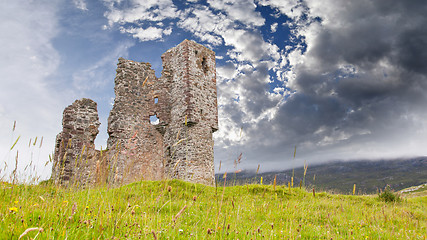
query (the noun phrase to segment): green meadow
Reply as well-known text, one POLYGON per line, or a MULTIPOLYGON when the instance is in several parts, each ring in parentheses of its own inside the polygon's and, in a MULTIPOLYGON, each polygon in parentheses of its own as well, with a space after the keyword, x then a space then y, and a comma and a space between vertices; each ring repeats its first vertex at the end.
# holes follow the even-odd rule
POLYGON ((427 196, 423 195, 410 197, 393 195, 399 197, 396 201, 387 201, 377 195, 340 195, 318 192, 306 188, 254 184, 226 187, 221 183, 213 187, 176 180, 163 181, 143 181, 116 188, 108 186, 85 189, 64 188, 46 182, 38 185, 24 185, 5 183, 0 183, 0 239, 427 239, 427 196))

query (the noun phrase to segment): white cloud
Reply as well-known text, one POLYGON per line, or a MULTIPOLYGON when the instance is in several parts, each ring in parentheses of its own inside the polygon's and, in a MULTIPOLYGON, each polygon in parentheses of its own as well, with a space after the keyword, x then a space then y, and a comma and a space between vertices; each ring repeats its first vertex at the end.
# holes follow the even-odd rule
POLYGON ((83 11, 88 11, 87 5, 85 1, 86 0, 73 0, 74 5, 75 3, 76 8, 77 8, 83 11))
MULTIPOLYGON (((259 61, 272 58, 276 62, 280 57, 279 48, 274 44, 265 41, 255 27, 264 23, 264 19, 258 20, 257 24, 248 21, 244 16, 251 15, 251 11, 254 11, 251 4, 243 6, 244 1, 236 4, 231 4, 231 2, 224 1, 218 2, 213 0, 210 4, 214 7, 220 9, 229 9, 224 13, 214 14, 211 10, 206 7, 197 7, 189 9, 185 12, 183 20, 179 21, 177 25, 182 28, 195 34, 200 40, 208 42, 216 46, 222 44, 233 47, 228 53, 228 56, 242 62, 248 61, 254 63, 259 61), (249 14, 242 14, 241 18, 230 16, 232 9, 242 9, 245 13, 249 12, 249 14), (236 21, 244 22, 250 25, 245 29, 241 29, 237 27, 236 21)), ((258 18, 251 18, 253 22, 258 18)))
MULTIPOLYGON (((103 0, 109 9, 104 15, 107 18, 109 23, 109 27, 111 27, 115 24, 119 24, 119 28, 122 33, 128 33, 142 42, 147 41, 161 40, 164 35, 170 35, 172 32, 172 27, 163 28, 164 25, 163 20, 172 18, 177 18, 181 15, 171 0, 134 0, 123 5, 121 0, 103 0), (135 27, 147 22, 154 26, 144 27, 135 27), (127 26, 128 23, 134 24, 136 26, 127 26)), ((106 29, 108 28, 105 24, 102 29, 106 29)))
POLYGON ((272 34, 273 33, 275 33, 277 31, 278 23, 276 23, 278 22, 274 23, 270 26, 272 34))
POLYGON ((122 24, 127 23, 136 23, 139 21, 161 21, 168 18, 176 18, 180 15, 177 9, 171 0, 134 0, 123 5, 121 0, 103 0, 109 9, 110 10, 103 15, 108 19, 110 27, 116 23, 122 24))
POLYGON ((240 0, 236 1, 224 0, 207 0, 210 6, 218 10, 225 11, 228 17, 235 21, 238 21, 246 25, 257 26, 261 26, 266 22, 259 12, 255 11, 256 6, 253 0, 240 0))
POLYGON ((286 90, 285 89, 281 87, 277 87, 273 89, 273 92, 276 93, 282 93, 286 90))
POLYGON ((164 36, 165 35, 170 35, 172 32, 172 28, 170 27, 166 29, 163 31, 164 36))
POLYGON ((235 78, 237 74, 237 70, 236 66, 232 62, 228 62, 226 65, 220 66, 217 67, 217 77, 227 79, 229 80, 235 78))
POLYGON ((221 36, 221 32, 222 32, 229 28, 232 23, 232 21, 222 14, 215 14, 211 12, 208 8, 204 7, 198 8, 191 8, 185 11, 184 17, 179 21, 177 25, 182 28, 193 33, 194 35, 202 40, 214 45, 215 46, 219 45, 223 43, 221 36))
POLYGON ((263 37, 258 33, 246 30, 236 29, 229 28, 221 34, 224 39, 225 45, 232 46, 233 48, 232 52, 236 52, 235 57, 238 61, 246 61, 254 63, 263 60, 271 58, 276 61, 280 58, 279 48, 275 44, 269 43, 264 41, 263 37))
POLYGON ((237 144, 244 144, 247 139, 246 135, 244 134, 241 126, 239 126, 237 122, 228 117, 229 115, 226 109, 219 107, 218 111, 219 119, 219 131, 215 132, 214 135, 215 145, 218 147, 228 148, 237 144))
POLYGON ((143 28, 127 28, 121 27, 121 29, 120 29, 122 33, 130 33, 133 37, 138 39, 142 42, 162 39, 163 35, 170 35, 172 31, 171 29, 165 29, 153 27, 149 27, 145 29, 143 28))

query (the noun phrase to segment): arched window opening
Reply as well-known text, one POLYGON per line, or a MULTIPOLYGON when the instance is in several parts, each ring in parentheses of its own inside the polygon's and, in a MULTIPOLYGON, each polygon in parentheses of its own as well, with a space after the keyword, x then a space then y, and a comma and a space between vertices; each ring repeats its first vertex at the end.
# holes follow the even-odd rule
POLYGON ((150 123, 153 125, 158 125, 159 123, 159 118, 155 115, 151 115, 149 116, 150 120, 150 123))

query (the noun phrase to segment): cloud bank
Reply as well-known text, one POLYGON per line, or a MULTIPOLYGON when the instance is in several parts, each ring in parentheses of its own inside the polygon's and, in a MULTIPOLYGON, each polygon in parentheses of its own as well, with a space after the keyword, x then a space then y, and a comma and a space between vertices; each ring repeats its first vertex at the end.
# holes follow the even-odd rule
POLYGON ((57 35, 57 17, 56 13, 57 1, 36 1, 28 4, 24 1, 1 1, 0 6, 0 29, 2 33, 0 53, 0 71, 2 75, 0 99, 0 136, 1 168, 0 177, 13 168, 15 164, 16 149, 20 149, 18 158, 19 170, 32 163, 31 172, 47 173, 44 177, 50 173, 44 170, 48 155, 51 151, 54 141, 53 134, 55 130, 54 126, 60 121, 60 116, 53 114, 59 110, 60 99, 48 78, 54 74, 60 62, 60 58, 51 41, 57 35), (10 151, 11 146, 20 135, 20 139, 14 149, 10 151), (41 144, 49 148, 40 148, 40 141, 42 136, 46 136, 41 144), (17 122, 15 131, 11 132, 15 120, 17 122), (37 136, 39 141, 34 147, 33 143, 37 136), (4 169, 5 164, 11 167, 8 169, 4 169), (30 146, 29 138, 33 141, 30 146))

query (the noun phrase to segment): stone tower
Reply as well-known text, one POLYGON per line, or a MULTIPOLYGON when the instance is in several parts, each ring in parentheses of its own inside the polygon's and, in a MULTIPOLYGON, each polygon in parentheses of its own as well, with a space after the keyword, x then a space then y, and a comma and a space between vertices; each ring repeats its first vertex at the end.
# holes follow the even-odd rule
POLYGON ((192 41, 185 40, 184 42, 166 52, 162 56, 164 77, 169 78, 170 86, 170 121, 165 134, 166 172, 168 177, 203 183, 212 185, 214 183, 213 144, 212 133, 218 129, 218 122, 216 78, 215 53, 212 51, 192 41))
POLYGON ((88 99, 79 100, 64 110, 63 131, 58 136, 55 150, 54 165, 61 166, 64 171, 59 171, 57 167, 53 168, 52 179, 68 179, 72 176, 84 176, 88 179, 77 179, 77 182, 92 183, 106 181, 110 183, 121 184, 141 180, 158 180, 166 178, 176 178, 210 185, 214 184, 214 162, 212 134, 218 129, 215 53, 193 41, 185 40, 162 55, 163 67, 162 76, 157 78, 150 64, 123 59, 119 59, 115 81, 115 101, 108 120, 108 134, 107 151, 101 152, 94 150, 93 142, 96 136, 99 124, 96 109, 96 103, 88 99), (85 157, 90 159, 84 167, 73 167, 74 159, 80 159, 84 154, 84 147, 88 152, 85 157), (71 120, 72 124, 64 123, 71 120))

